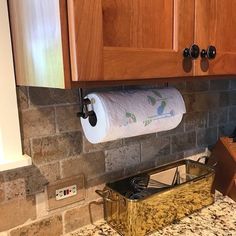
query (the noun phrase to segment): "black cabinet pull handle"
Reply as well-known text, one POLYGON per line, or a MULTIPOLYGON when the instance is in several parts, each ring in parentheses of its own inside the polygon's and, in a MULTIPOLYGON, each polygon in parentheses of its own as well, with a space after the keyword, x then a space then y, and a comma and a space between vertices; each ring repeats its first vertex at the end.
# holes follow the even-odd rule
POLYGON ((194 44, 189 48, 185 48, 183 51, 183 56, 184 58, 188 58, 189 57, 193 59, 197 59, 198 58, 200 53, 200 49, 199 49, 198 45, 194 44))
POLYGON ((207 50, 203 49, 202 48, 201 54, 201 58, 206 58, 211 59, 209 60, 215 59, 217 53, 216 49, 217 48, 213 46, 209 46, 207 50))

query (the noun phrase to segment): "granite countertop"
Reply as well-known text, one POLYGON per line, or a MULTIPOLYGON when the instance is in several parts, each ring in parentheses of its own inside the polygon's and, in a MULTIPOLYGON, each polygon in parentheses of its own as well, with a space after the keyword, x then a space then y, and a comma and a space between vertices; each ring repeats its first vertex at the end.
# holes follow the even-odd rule
MULTIPOLYGON (((170 225, 163 229, 156 232, 151 235, 153 236, 175 236, 179 235, 192 236, 236 236, 236 202, 229 198, 230 197, 223 196, 219 193, 216 193, 215 200, 214 204, 203 209, 189 216, 184 218, 178 222, 170 225)), ((68 236, 120 236, 103 221, 100 221, 95 224, 86 226, 72 233, 68 234, 68 236)))

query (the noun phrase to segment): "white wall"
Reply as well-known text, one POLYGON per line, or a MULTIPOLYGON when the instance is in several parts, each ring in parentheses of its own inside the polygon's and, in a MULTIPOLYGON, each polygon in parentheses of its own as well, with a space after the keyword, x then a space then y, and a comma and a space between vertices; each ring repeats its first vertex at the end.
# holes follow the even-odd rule
POLYGON ((0 0, 0 170, 2 170, 3 163, 22 158, 22 152, 20 132, 17 104, 16 91, 14 73, 12 52, 10 34, 9 25, 9 21, 7 5, 7 0, 0 0))

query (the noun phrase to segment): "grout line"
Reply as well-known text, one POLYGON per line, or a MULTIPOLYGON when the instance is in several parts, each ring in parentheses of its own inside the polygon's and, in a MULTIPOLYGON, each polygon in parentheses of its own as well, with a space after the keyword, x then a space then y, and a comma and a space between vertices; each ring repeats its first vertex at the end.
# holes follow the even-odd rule
POLYGON ((26 87, 27 95, 28 104, 26 105, 28 105, 28 109, 30 109, 31 105, 30 97, 29 92, 29 87, 26 87))
POLYGON ((174 154, 173 153, 173 145, 172 147, 173 136, 172 135, 168 138, 170 138, 170 155, 174 154))
POLYGON ((66 234, 65 229, 66 231, 65 226, 65 215, 66 211, 63 211, 61 215, 62 215, 62 232, 64 236, 66 234))
POLYGON ((62 168, 62 160, 60 160, 59 163, 59 169, 60 179, 63 179, 62 168))
POLYGON ((57 122, 57 115, 56 108, 54 105, 53 109, 54 107, 54 123, 55 129, 55 133, 58 134, 60 133, 59 128, 57 122))

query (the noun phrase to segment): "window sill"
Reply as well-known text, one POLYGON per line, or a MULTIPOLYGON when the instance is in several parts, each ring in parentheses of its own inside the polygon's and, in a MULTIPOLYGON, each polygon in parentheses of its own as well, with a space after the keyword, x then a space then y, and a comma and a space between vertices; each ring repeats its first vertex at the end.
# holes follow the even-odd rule
POLYGON ((14 169, 18 168, 32 165, 32 162, 31 157, 30 157, 26 155, 23 155, 14 159, 4 160, 0 160, 0 172, 3 171, 14 169))

